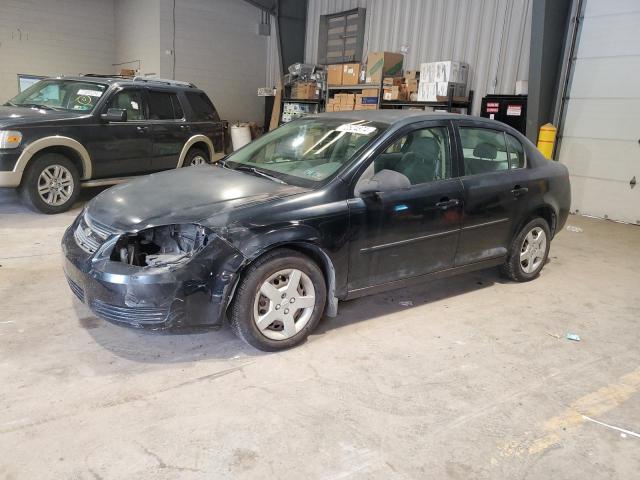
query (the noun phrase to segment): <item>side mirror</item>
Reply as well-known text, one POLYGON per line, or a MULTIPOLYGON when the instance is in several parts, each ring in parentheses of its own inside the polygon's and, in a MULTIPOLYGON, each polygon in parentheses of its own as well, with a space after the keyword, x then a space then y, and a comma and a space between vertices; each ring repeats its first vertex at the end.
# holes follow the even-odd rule
POLYGON ((356 185, 355 195, 361 197, 366 195, 400 189, 411 187, 411 181, 404 175, 395 171, 385 169, 380 171, 368 180, 364 181, 361 185, 356 185))
POLYGON ((127 122, 127 111, 123 109, 109 108, 106 113, 101 115, 102 120, 106 122, 127 122))

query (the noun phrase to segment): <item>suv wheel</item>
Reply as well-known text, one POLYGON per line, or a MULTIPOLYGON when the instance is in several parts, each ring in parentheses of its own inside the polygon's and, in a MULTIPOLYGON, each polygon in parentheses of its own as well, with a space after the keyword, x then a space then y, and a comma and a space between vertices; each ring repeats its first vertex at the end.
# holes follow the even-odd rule
POLYGON ((32 160, 26 171, 19 189, 21 197, 26 204, 33 209, 46 214, 54 214, 66 211, 73 205, 79 194, 80 182, 78 170, 74 164, 65 156, 55 153, 45 153, 32 160))
POLYGON ((263 351, 277 351, 301 344, 314 329, 323 315, 326 298, 326 288, 324 276, 317 264, 304 255, 290 249, 280 249, 269 253, 250 266, 236 291, 230 313, 231 326, 236 335, 249 344, 263 351))
POLYGON ((183 163, 183 167, 186 167, 202 165, 210 163, 209 154, 198 148, 190 149, 185 158, 183 163))
POLYGON ((513 240, 511 245, 509 257, 502 267, 502 273, 509 278, 515 281, 522 282, 531 280, 537 277, 547 261, 550 245, 551 236, 548 224, 543 218, 535 218, 526 224, 520 232, 513 240))

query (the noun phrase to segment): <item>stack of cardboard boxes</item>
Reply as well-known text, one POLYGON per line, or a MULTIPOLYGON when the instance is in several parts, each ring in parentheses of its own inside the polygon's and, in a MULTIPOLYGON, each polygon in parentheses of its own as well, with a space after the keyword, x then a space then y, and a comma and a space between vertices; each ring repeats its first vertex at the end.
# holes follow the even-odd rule
POLYGON ((317 83, 313 82, 306 82, 302 81, 293 84, 291 88, 291 98, 304 100, 319 99, 320 89, 317 83))
POLYGON ((466 96, 466 87, 469 69, 468 64, 457 61, 440 61, 436 62, 422 63, 420 71, 420 80, 418 92, 418 101, 446 101, 451 90, 453 93, 453 97, 457 100, 463 100, 466 96))
POLYGON ((369 89, 365 88, 359 93, 337 93, 331 98, 329 98, 326 107, 326 111, 340 111, 377 109, 378 105, 378 90, 374 88, 369 89))
POLYGON ((414 70, 406 70, 403 77, 385 77, 383 80, 383 99, 388 101, 417 100, 418 85, 417 72, 414 70))

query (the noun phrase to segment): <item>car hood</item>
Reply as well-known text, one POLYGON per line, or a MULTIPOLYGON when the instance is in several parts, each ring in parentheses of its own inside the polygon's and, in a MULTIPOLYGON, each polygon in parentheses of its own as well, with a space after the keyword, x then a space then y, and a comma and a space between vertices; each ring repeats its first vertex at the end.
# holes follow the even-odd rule
POLYGON ((86 211, 91 220, 96 221, 112 230, 123 232, 134 232, 155 226, 182 223, 201 223, 212 226, 224 226, 225 214, 233 209, 305 192, 303 188, 278 183, 271 180, 221 167, 207 165, 187 168, 144 176, 106 190, 89 202, 86 211))
POLYGON ((17 127, 21 125, 40 122, 78 118, 89 115, 87 112, 67 112, 25 107, 0 106, 0 128, 13 127, 17 127))

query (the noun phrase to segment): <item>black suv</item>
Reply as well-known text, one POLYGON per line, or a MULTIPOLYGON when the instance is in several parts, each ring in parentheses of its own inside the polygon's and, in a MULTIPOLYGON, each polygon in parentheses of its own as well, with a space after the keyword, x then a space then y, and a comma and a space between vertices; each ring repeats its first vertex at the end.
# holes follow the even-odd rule
POLYGON ((79 77, 65 77, 44 79, 19 94, 0 107, 0 187, 17 187, 24 201, 34 209, 50 214, 66 211, 73 205, 81 186, 95 186, 119 183, 130 176, 211 162, 224 156, 226 123, 221 121, 213 104, 204 92, 190 83, 159 79, 112 77, 87 75, 79 77))

